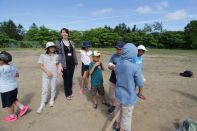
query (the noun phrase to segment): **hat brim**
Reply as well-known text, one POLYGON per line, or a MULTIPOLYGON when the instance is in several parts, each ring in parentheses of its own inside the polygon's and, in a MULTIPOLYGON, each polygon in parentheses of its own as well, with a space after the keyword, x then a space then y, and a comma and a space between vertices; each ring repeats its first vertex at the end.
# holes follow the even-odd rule
POLYGON ((56 45, 52 46, 50 46, 44 49, 46 50, 51 47, 56 47, 56 45))
POLYGON ((119 49, 123 49, 121 47, 117 46, 115 46, 115 48, 119 49))

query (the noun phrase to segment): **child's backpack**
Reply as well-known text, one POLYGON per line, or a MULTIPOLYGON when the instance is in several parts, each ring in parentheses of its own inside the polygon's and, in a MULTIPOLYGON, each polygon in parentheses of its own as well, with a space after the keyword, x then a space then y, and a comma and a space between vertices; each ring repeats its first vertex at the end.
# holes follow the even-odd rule
POLYGON ((182 73, 180 73, 181 76, 186 77, 192 77, 193 76, 193 72, 188 70, 187 70, 182 73))

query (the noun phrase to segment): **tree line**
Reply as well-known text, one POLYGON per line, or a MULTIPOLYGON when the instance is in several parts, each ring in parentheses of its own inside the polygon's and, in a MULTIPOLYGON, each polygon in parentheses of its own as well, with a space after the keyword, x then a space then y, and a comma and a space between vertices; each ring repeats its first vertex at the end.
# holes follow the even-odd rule
MULTIPOLYGON (((139 28, 135 25, 132 27, 127 26, 125 23, 121 23, 113 28, 109 26, 105 25, 104 27, 96 28, 84 31, 80 31, 74 30, 70 31, 70 39, 74 41, 79 48, 83 41, 89 41, 93 43, 93 47, 103 48, 101 47, 113 47, 115 42, 120 41, 130 42, 137 45, 142 44, 148 47, 153 48, 157 48, 180 49, 197 49, 197 20, 192 20, 184 27, 184 31, 168 31, 164 29, 161 22, 155 22, 152 24, 145 24, 143 28, 139 28)), ((34 22, 27 31, 21 24, 17 25, 11 20, 6 21, 0 22, 0 47, 22 47, 26 48, 35 47, 43 47, 47 41, 55 41, 61 38, 58 31, 50 29, 44 26, 38 27, 34 22)))

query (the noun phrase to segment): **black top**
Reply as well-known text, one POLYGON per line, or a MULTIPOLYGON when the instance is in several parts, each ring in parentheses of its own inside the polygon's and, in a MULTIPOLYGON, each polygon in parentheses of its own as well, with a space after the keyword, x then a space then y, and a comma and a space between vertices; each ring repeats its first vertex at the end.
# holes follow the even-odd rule
POLYGON ((65 46, 64 44, 64 49, 66 60, 66 65, 68 68, 74 65, 74 61, 73 52, 73 47, 70 43, 70 40, 69 42, 69 46, 65 46))

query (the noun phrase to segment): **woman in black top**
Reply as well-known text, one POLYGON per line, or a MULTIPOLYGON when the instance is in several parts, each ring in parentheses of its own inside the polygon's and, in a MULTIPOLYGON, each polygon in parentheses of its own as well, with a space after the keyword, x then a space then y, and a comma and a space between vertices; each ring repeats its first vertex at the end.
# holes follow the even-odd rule
POLYGON ((58 55, 59 55, 59 61, 60 65, 58 70, 63 73, 64 85, 65 95, 68 100, 71 100, 72 95, 73 97, 72 87, 73 77, 75 66, 78 64, 76 54, 74 43, 68 39, 69 35, 69 30, 65 28, 62 28, 60 32, 62 39, 56 43, 58 55))

